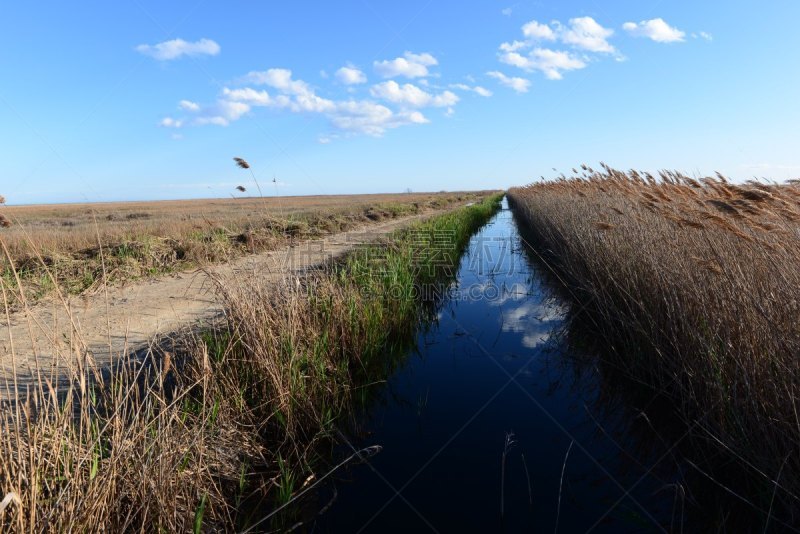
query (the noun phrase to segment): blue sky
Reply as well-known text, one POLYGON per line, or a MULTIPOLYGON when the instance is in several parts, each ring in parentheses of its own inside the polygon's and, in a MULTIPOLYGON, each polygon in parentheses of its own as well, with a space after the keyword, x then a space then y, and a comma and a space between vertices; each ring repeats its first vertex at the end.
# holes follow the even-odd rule
POLYGON ((670 0, 574 1, 476 1, 436 0, 317 2, 307 1, 121 0, 114 2, 5 2, 0 8, 0 190, 13 203, 224 197, 249 180, 230 158, 245 157, 265 184, 277 177, 282 195, 504 188, 587 163, 650 170, 669 167, 700 175, 719 171, 738 179, 765 177, 779 180, 800 176, 798 141, 800 70, 798 66, 800 3, 790 0, 763 2, 735 0, 696 2, 670 0))

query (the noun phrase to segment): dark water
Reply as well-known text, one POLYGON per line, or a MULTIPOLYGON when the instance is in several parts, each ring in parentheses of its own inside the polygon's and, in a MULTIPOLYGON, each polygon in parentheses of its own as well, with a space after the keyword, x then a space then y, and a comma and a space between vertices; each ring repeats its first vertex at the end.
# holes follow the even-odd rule
POLYGON ((382 445, 382 452, 340 473, 326 493, 336 499, 311 528, 316 532, 540 532, 623 532, 680 531, 684 504, 671 471, 658 462, 664 452, 631 438, 633 426, 647 423, 611 401, 592 366, 572 359, 563 327, 565 309, 529 255, 504 200, 504 209, 473 239, 459 269, 457 286, 443 303, 437 324, 418 336, 417 349, 385 384, 374 386, 377 397, 349 436, 353 448, 382 445))

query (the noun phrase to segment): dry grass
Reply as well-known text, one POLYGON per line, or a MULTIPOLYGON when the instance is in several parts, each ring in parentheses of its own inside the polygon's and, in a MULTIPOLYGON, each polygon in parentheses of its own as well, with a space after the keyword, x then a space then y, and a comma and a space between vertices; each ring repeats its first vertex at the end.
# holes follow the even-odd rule
POLYGON ((797 511, 800 482, 800 295, 800 185, 767 185, 760 183, 732 184, 721 176, 696 180, 674 172, 662 172, 659 177, 633 172, 620 172, 604 166, 601 172, 584 167, 581 175, 510 190, 509 197, 517 213, 525 220, 538 241, 537 250, 549 262, 565 284, 609 352, 611 362, 631 378, 665 394, 687 424, 696 425, 695 438, 725 449, 739 471, 748 472, 748 482, 735 490, 763 511, 780 502, 797 511))
MULTIPOLYGON (((30 397, 2 407, 0 422, 0 498, 8 496, 6 505, 0 504, 0 530, 19 532, 131 532, 235 531, 246 527, 320 477, 315 457, 320 441, 327 441, 338 419, 344 416, 356 387, 376 378, 364 375, 371 366, 385 371, 391 347, 412 333, 422 310, 414 285, 430 282, 427 265, 418 265, 425 234, 432 240, 442 232, 452 231, 455 238, 447 271, 451 274, 472 233, 497 210, 499 194, 485 201, 416 225, 414 234, 400 233, 388 244, 356 253, 346 261, 302 280, 293 278, 280 288, 266 283, 255 274, 219 283, 227 314, 217 330, 189 336, 185 342, 165 344, 142 359, 129 358, 115 370, 99 370, 86 352, 76 329, 70 349, 81 355, 68 385, 57 388, 44 379, 30 397), (248 509, 260 515, 248 518, 248 509)), ((297 518, 277 517, 262 526, 279 530, 296 523, 297 518)))
POLYGON ((3 231, 0 237, 9 254, 0 260, 0 274, 12 288, 11 264, 25 282, 29 301, 51 293, 56 282, 64 292, 74 294, 98 289, 103 281, 115 283, 228 260, 240 255, 275 249, 299 238, 322 236, 349 230, 361 224, 429 211, 481 196, 476 193, 421 193, 402 194, 232 199, 25 206, 4 207, 4 215, 15 224, 3 231), (105 278, 100 276, 105 259, 105 278))
POLYGON ((230 523, 232 510, 225 505, 228 492, 236 492, 239 473, 249 461, 262 455, 262 445, 241 426, 242 417, 230 418, 230 406, 222 403, 213 411, 214 399, 203 405, 206 386, 214 372, 198 367, 194 361, 182 371, 179 386, 167 386, 175 371, 153 367, 154 358, 148 358, 141 366, 128 361, 127 370, 104 387, 89 387, 92 367, 83 370, 86 381, 59 395, 62 401, 55 403, 55 393, 43 386, 28 403, 18 403, 12 408, 6 407, 2 428, 2 455, 0 471, 4 495, 14 495, 15 502, 0 514, 3 531, 26 532, 104 531, 119 532, 143 529, 154 531, 190 531, 201 502, 208 502, 204 514, 208 525, 230 523))
MULTIPOLYGON (((11 226, 11 221, 6 216, 1 213, 0 214, 0 228, 7 228, 11 226)), ((5 199, 1 194, 0 196, 0 205, 3 205, 5 203, 5 199)))
MULTIPOLYGON (((73 388, 53 391, 43 382, 30 399, 4 408, 6 416, 0 424, 1 445, 0 472, 3 493, 14 500, 0 516, 0 528, 17 532, 81 530, 87 532, 163 531, 192 532, 197 521, 207 530, 238 530, 248 518, 239 507, 251 500, 267 503, 257 508, 262 514, 297 491, 309 472, 313 451, 349 398, 351 383, 349 364, 365 354, 358 328, 350 327, 352 305, 365 309, 366 304, 329 278, 321 277, 299 284, 292 281, 281 288, 261 283, 257 277, 247 276, 231 286, 221 287, 228 315, 219 329, 199 336, 190 334, 177 350, 150 352, 143 362, 126 357, 110 381, 86 358, 81 368, 72 370, 73 388), (325 301, 329 313, 322 313, 309 296, 325 301), (324 347, 318 343, 323 338, 331 341, 324 347)), ((72 349, 83 350, 78 339, 72 349)))

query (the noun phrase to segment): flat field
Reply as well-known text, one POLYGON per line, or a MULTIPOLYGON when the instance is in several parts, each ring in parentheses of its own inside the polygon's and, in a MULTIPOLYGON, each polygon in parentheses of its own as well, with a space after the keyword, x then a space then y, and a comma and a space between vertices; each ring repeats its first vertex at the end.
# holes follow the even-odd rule
POLYGON ((485 193, 475 192, 424 193, 212 199, 194 200, 17 206, 4 206, 2 212, 13 224, 0 230, 0 238, 5 249, 0 260, 0 274, 11 294, 12 303, 19 298, 20 287, 24 287, 28 298, 35 299, 52 292, 57 285, 67 293, 76 294, 101 286, 103 282, 125 281, 228 260, 244 254, 272 250, 293 241, 345 231, 370 222, 415 215, 480 198, 485 193))
POLYGON ((136 235, 149 235, 175 238, 210 228, 242 229, 257 224, 265 219, 300 218, 321 214, 351 216, 362 212, 365 217, 374 212, 385 217, 388 209, 412 210, 414 204, 424 207, 435 207, 448 204, 458 197, 470 193, 413 193, 407 194, 334 195, 328 196, 305 196, 154 201, 7 206, 2 211, 12 222, 12 226, 4 230, 2 236, 11 251, 25 251, 31 241, 41 250, 51 252, 66 252, 98 245, 98 233, 103 238, 127 239, 136 235))

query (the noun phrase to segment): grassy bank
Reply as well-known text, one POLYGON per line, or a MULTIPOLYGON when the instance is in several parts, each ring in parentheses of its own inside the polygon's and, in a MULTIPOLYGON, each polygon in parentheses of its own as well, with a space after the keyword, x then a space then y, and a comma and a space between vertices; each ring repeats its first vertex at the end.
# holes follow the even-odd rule
POLYGON ((246 254, 273 250, 296 240, 323 236, 350 230, 364 224, 427 212, 483 197, 482 193, 418 193, 412 194, 324 197, 240 198, 236 199, 8 207, 3 210, 10 226, 3 228, 0 220, 0 236, 4 249, 0 255, 0 275, 9 291, 9 302, 19 302, 19 288, 15 274, 20 276, 28 302, 50 294, 58 287, 64 294, 77 294, 98 289, 105 283, 120 283, 229 260, 246 254))
POLYGON ((0 525, 4 530, 159 531, 239 530, 248 526, 316 481, 326 469, 319 459, 319 444, 330 440, 336 425, 366 383, 384 376, 386 355, 409 340, 426 305, 418 296, 426 285, 448 283, 470 236, 499 208, 499 194, 436 218, 399 233, 383 246, 367 248, 326 269, 276 288, 248 276, 219 286, 227 308, 223 326, 182 341, 140 361, 129 361, 109 377, 98 376, 86 356, 69 392, 61 392, 59 403, 45 383, 30 402, 11 405, 1 423, 0 479, 5 500, 0 506, 0 525), (250 518, 244 510, 257 510, 250 518))
POLYGON ((662 173, 658 178, 634 172, 624 173, 606 167, 599 173, 585 167, 582 175, 510 190, 509 199, 518 216, 530 227, 538 255, 551 266, 577 305, 576 319, 590 324, 610 364, 650 392, 666 397, 684 422, 698 450, 712 451, 708 464, 725 465, 716 481, 767 517, 781 507, 786 514, 800 509, 800 421, 798 415, 800 372, 800 185, 731 184, 721 177, 695 180, 676 173, 662 173))

